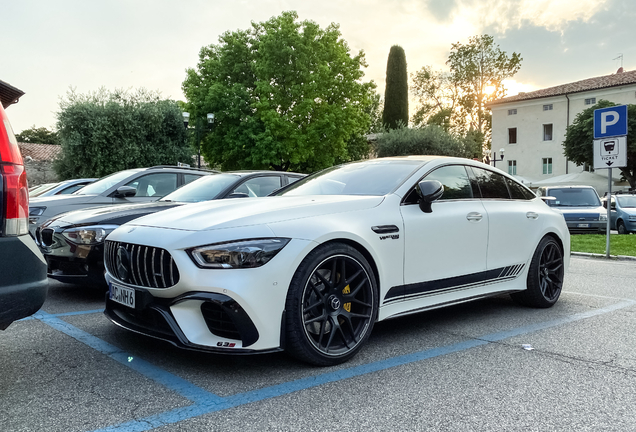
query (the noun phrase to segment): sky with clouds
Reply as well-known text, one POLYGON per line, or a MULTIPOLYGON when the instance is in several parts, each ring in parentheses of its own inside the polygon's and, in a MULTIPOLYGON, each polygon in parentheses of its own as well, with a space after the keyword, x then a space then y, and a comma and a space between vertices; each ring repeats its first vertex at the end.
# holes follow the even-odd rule
POLYGON ((446 70, 445 63, 453 43, 466 43, 471 35, 490 34, 503 51, 520 53, 523 58, 521 68, 510 84, 508 95, 614 73, 622 63, 617 58, 622 53, 624 70, 636 70, 636 8, 633 0, 324 0, 317 2, 302 0, 35 0, 0 0, 1 21, 0 52, 0 79, 27 93, 7 111, 15 131, 19 132, 32 126, 54 128, 60 99, 71 87, 81 94, 102 88, 113 89, 143 88, 160 91, 165 98, 184 100, 181 88, 186 69, 196 66, 200 47, 217 43, 222 32, 249 28, 251 21, 261 22, 288 10, 297 10, 300 20, 312 20, 324 27, 333 22, 338 24, 353 53, 363 49, 368 64, 364 80, 373 80, 383 95, 387 57, 390 47, 396 44, 404 47, 410 74, 427 65, 446 70))

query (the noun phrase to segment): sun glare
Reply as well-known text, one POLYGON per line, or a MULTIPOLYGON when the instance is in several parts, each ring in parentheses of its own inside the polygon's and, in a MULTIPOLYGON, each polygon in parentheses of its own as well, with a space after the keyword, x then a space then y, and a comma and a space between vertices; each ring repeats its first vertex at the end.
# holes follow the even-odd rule
POLYGON ((527 83, 522 83, 517 81, 513 79, 507 79, 503 81, 504 88, 506 89, 506 96, 514 96, 520 93, 525 92, 530 92, 536 90, 537 88, 535 85, 527 83))

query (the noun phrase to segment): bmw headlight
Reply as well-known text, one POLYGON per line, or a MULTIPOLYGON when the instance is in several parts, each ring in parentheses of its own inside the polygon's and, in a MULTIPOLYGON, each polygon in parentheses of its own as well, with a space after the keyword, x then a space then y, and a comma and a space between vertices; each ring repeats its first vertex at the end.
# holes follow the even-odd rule
POLYGON ((202 268, 221 269, 250 268, 260 267, 270 261, 290 240, 286 238, 266 238, 262 239, 245 240, 207 245, 186 250, 197 266, 202 268))
POLYGON ((95 245, 104 242, 105 238, 114 230, 120 226, 116 225, 103 225, 101 226, 92 226, 71 228, 63 231, 62 234, 65 238, 76 244, 95 245))
POLYGON ((600 214, 599 219, 599 221, 607 221, 607 214, 600 214))

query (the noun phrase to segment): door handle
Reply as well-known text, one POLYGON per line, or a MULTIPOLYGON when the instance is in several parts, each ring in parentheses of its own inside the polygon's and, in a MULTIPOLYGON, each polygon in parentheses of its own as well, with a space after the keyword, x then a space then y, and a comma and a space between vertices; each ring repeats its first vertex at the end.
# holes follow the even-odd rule
POLYGON ((466 218, 470 221, 476 222, 480 221, 483 218, 482 214, 481 214, 477 212, 471 212, 467 214, 466 218))
POLYGON ((538 213, 534 212, 527 212, 526 215, 527 218, 530 219, 537 219, 538 217, 538 213))

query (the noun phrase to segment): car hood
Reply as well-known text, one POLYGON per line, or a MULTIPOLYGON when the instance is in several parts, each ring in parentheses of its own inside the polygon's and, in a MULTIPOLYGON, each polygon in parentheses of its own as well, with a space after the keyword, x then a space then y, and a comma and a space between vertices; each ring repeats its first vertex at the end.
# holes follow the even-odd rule
POLYGON ((178 208, 147 216, 137 219, 126 225, 146 226, 191 231, 201 231, 273 223, 288 220, 323 216, 332 214, 364 210, 375 207, 383 201, 384 196, 303 196, 248 198, 240 198, 212 201, 185 205, 178 208))
POLYGON ((98 195, 92 194, 90 195, 62 195, 43 197, 36 197, 29 200, 29 206, 32 207, 51 207, 63 205, 70 205, 77 204, 90 201, 98 195))
POLYGON ((176 202, 163 202, 155 201, 155 202, 94 207, 65 213, 56 218, 49 226, 67 228, 72 226, 103 225, 109 224, 116 225, 120 225, 142 216, 169 209, 184 204, 176 202))

